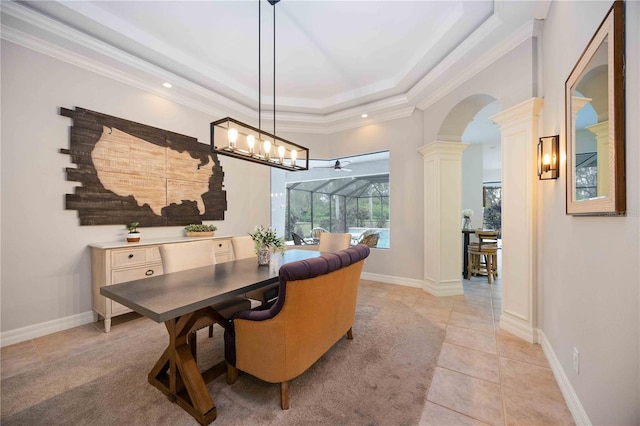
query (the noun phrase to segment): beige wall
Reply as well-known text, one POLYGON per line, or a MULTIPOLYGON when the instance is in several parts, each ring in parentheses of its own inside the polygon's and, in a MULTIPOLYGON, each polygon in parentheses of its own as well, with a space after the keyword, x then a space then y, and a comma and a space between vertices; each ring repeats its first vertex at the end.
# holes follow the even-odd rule
MULTIPOLYGON (((640 424, 639 337, 639 289, 640 285, 639 214, 639 196, 640 132, 638 126, 640 114, 639 98, 640 60, 640 2, 626 1, 626 65, 627 69, 626 110, 626 145, 627 199, 628 213, 626 217, 572 217, 565 214, 566 175, 564 167, 557 181, 542 181, 538 183, 539 249, 539 269, 538 307, 540 324, 573 388, 576 392, 592 424, 621 425, 640 424), (575 373, 572 366, 573 346, 580 351, 580 374, 575 373)), ((610 7, 611 2, 553 2, 543 29, 544 104, 542 135, 560 134, 561 155, 565 155, 564 108, 564 83, 576 62, 610 7)))
POLYGON ((310 147, 313 158, 333 158, 389 150, 390 186, 390 249, 373 249, 365 266, 365 272, 387 276, 388 280, 399 284, 416 285, 421 281, 423 268, 422 261, 423 242, 422 171, 422 158, 417 150, 422 144, 422 114, 416 110, 412 116, 328 135, 324 138, 308 138, 291 136, 292 140, 303 140, 310 147))
MULTIPOLYGON (((71 119, 58 115, 59 107, 71 108, 78 106, 149 125, 196 137, 203 143, 209 144, 209 123, 218 117, 213 117, 2 40, 1 105, 2 109, 1 184, 2 209, 1 328, 3 332, 91 311, 90 259, 87 244, 94 242, 121 240, 125 231, 125 226, 79 226, 77 211, 64 210, 64 194, 73 192, 74 183, 66 181, 64 169, 72 166, 69 156, 58 153, 60 148, 68 148, 71 119)), ((224 221, 214 222, 219 227, 218 235, 244 234, 256 224, 269 224, 269 168, 221 156, 228 207, 224 221)), ((142 228, 143 238, 181 235, 182 227, 142 228)))

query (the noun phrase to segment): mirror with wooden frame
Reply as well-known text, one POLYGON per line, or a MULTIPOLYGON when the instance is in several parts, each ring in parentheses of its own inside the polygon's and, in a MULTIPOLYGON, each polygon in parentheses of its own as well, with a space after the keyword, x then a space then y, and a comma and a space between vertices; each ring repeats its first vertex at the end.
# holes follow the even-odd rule
POLYGON ((565 107, 567 154, 566 159, 567 175, 566 213, 572 215, 624 215, 626 208, 625 168, 624 53, 624 3, 616 0, 575 66, 565 84, 565 107))

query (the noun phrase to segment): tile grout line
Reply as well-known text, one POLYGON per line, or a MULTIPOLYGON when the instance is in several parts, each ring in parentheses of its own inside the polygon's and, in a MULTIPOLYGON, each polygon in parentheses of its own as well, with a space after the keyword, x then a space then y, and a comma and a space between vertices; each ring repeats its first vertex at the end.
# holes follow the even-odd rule
MULTIPOLYGON (((502 373, 499 348, 499 337, 497 331, 497 327, 495 332, 496 340, 496 358, 498 369, 498 377, 500 388, 503 416, 504 425, 507 425, 507 413, 506 406, 505 395, 502 377, 502 373)), ((492 313, 494 320, 494 329, 495 327, 495 320, 494 301, 494 297, 492 292, 491 302, 492 300, 492 313)))

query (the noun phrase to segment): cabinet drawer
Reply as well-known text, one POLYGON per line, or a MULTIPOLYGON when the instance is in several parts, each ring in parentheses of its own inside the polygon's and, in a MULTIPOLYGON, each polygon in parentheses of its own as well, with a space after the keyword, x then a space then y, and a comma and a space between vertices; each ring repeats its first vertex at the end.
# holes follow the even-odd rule
POLYGON ((136 264, 143 263, 147 261, 146 255, 147 251, 145 247, 135 248, 123 250, 115 250, 111 252, 111 263, 113 267, 117 267, 136 264))
POLYGON ((225 252, 229 252, 231 249, 231 245, 230 240, 226 239, 222 240, 215 240, 214 242, 215 250, 216 254, 220 252, 220 253, 225 252))
POLYGON ((116 284, 120 283, 149 277, 163 274, 163 269, 161 264, 154 264, 152 265, 146 265, 141 267, 128 269, 118 270, 112 271, 112 284, 116 284))

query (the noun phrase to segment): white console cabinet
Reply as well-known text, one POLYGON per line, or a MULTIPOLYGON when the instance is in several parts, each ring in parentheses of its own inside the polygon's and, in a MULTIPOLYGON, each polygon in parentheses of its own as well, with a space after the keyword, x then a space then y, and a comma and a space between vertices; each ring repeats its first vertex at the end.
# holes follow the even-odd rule
POLYGON ((92 264, 92 283, 93 311, 104 319, 105 332, 109 332, 111 327, 111 318, 131 311, 130 309, 100 294, 100 287, 163 274, 163 268, 158 246, 165 244, 187 244, 205 239, 214 240, 217 264, 232 260, 231 237, 210 237, 198 238, 178 237, 173 238, 147 240, 136 243, 119 242, 90 244, 92 264))

